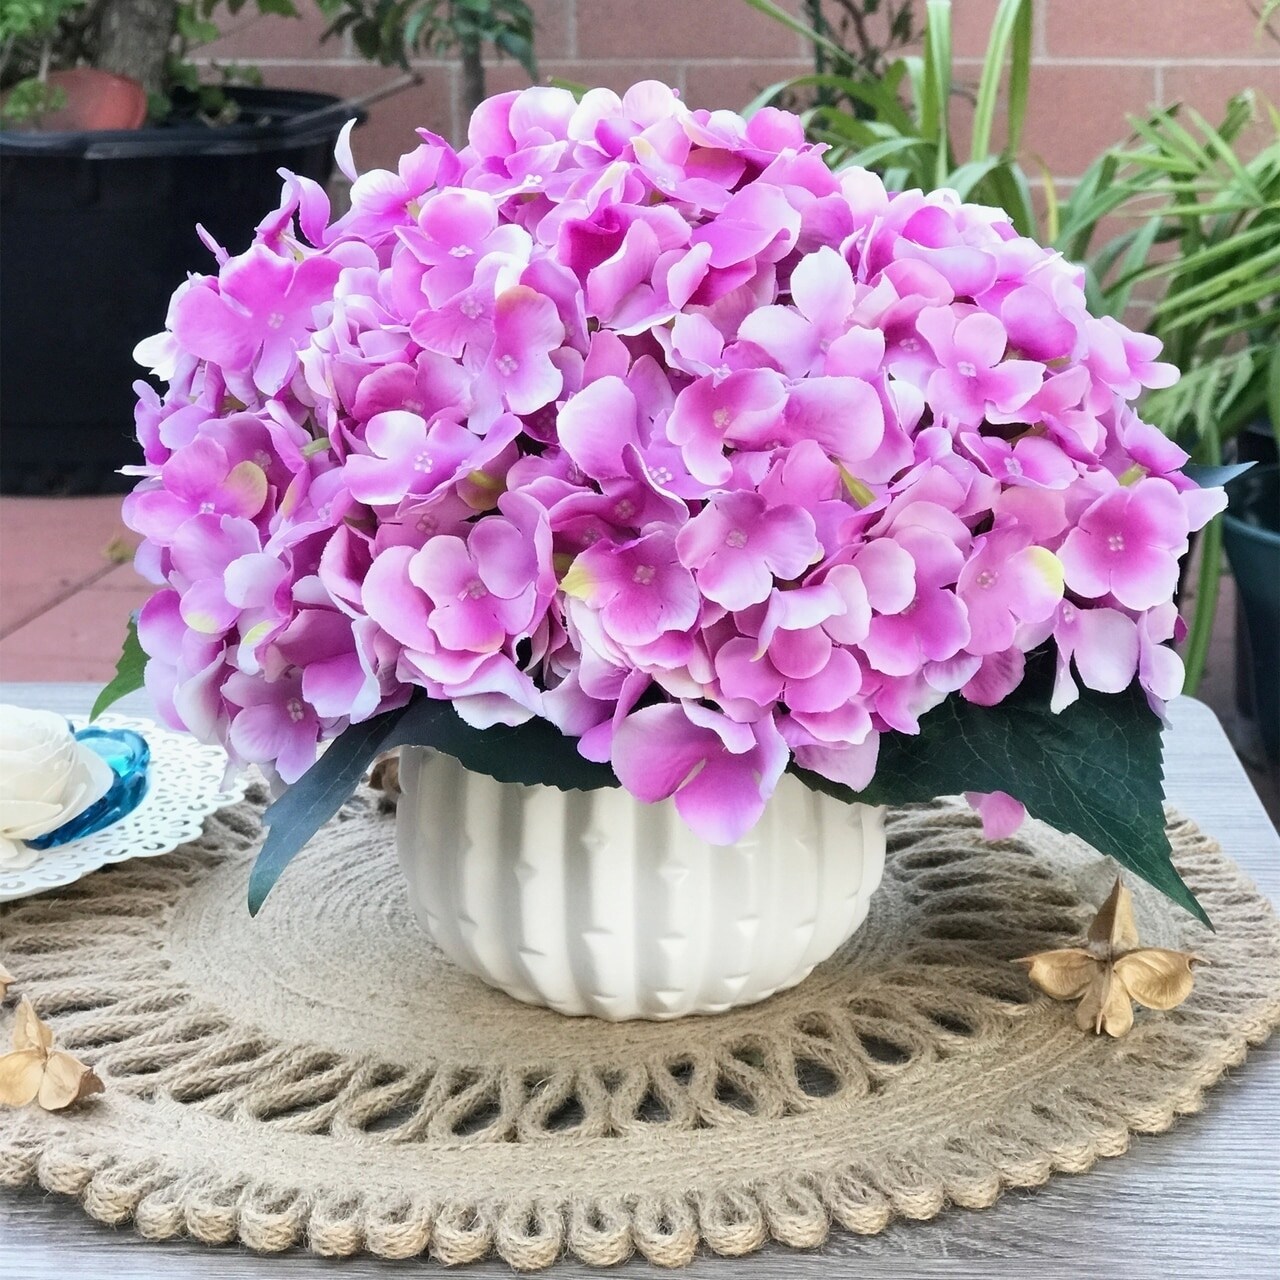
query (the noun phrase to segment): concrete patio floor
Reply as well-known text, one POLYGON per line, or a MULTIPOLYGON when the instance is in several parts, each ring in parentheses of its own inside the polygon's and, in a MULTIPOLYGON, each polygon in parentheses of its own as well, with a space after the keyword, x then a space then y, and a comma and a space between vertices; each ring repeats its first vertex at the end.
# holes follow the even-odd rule
MULTIPOLYGON (((0 681, 107 681, 113 674, 127 618, 149 595, 152 588, 135 574, 130 561, 137 538, 122 525, 119 496, 34 498, 11 496, 0 499, 0 681)), ((1234 705, 1234 589, 1225 580, 1208 666, 1198 696, 1214 709, 1238 747, 1245 745, 1234 705)), ((1280 771, 1243 761, 1273 821, 1280 827, 1280 771)))

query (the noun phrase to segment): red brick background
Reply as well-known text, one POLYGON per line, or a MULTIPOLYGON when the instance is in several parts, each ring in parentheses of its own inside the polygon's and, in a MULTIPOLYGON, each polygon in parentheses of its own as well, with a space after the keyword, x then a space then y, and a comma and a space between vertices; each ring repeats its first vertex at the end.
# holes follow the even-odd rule
MULTIPOLYGON (((1185 100, 1215 120, 1230 94, 1250 85, 1280 103, 1280 42, 1257 32, 1248 0, 1035 0, 1035 68, 1025 150, 1061 179, 1076 176, 1101 149, 1125 136, 1125 116, 1153 104, 1185 100)), ((802 40, 738 0, 531 0, 538 22, 537 49, 543 75, 620 89, 641 78, 660 78, 674 84, 694 106, 740 108, 764 86, 809 69, 802 40)), ((364 64, 340 39, 318 42, 324 24, 312 13, 299 21, 243 14, 229 22, 225 38, 201 51, 206 59, 258 64, 267 84, 359 95, 395 77, 396 72, 364 64)), ((458 140, 466 133, 454 64, 423 61, 424 85, 379 103, 354 141, 360 168, 390 164, 414 143, 413 129, 422 125, 458 140)), ((955 48, 961 76, 976 82, 996 0, 954 0, 955 48)), ((526 85, 524 72, 509 60, 495 62, 488 77, 491 92, 526 85)), ((799 0, 782 0, 795 11, 799 0)))

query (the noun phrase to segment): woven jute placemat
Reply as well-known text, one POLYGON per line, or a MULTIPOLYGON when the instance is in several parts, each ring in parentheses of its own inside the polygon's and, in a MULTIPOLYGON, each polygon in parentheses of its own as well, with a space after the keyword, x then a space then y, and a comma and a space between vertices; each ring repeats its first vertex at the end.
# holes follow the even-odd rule
POLYGON ((637 1250, 661 1265, 686 1263, 702 1244, 723 1255, 750 1252, 770 1238, 798 1247, 819 1244, 832 1226, 874 1234, 896 1215, 928 1219, 948 1204, 989 1206, 1006 1186, 1029 1186, 1125 1150, 1131 1133, 1163 1131, 1280 1021, 1280 927, 1270 907, 1210 838, 1171 814, 1176 861, 1217 923, 1216 935, 1135 883, 1137 918, 1147 944, 1193 949, 1205 959, 1190 1000, 1170 1014, 1140 1013, 1132 1034, 1119 1042, 1078 1032, 1071 1007, 1037 996, 1011 959, 1079 935, 1114 880, 1115 868, 1081 845, 1034 823, 1021 838, 987 845, 967 811, 945 802, 891 814, 889 864, 868 921, 852 942, 796 989, 740 1012, 668 1023, 605 1024, 524 1007, 451 967, 417 930, 393 854, 393 823, 364 792, 303 852, 255 921, 243 906, 263 795, 209 819, 202 840, 169 857, 108 868, 71 887, 0 909, 0 956, 67 1048, 96 1066, 106 1093, 67 1113, 0 1111, 0 1184, 33 1183, 80 1198, 90 1215, 159 1238, 186 1233, 204 1241, 405 1258, 426 1251, 452 1264, 496 1253, 522 1269, 549 1265, 566 1249, 589 1263, 616 1263, 637 1250))

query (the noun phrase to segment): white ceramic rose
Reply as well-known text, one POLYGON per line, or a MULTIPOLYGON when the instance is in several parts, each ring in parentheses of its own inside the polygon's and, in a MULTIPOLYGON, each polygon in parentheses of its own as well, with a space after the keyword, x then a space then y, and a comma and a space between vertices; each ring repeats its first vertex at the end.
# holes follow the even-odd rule
POLYGON ((115 777, 111 769, 99 756, 76 740, 64 716, 0 704, 0 870, 15 870, 31 865, 40 854, 22 842, 50 833, 73 819, 108 792, 115 777))

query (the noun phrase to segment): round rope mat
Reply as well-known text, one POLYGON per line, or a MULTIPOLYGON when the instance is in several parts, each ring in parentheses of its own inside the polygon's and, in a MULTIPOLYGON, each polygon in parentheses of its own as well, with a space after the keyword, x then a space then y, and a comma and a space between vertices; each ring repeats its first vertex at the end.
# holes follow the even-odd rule
POLYGON ((928 1219, 948 1204, 989 1206, 1005 1186, 1027 1186, 1125 1150, 1130 1132, 1163 1130, 1280 1021, 1280 928, 1270 908, 1213 842, 1174 815, 1172 833, 1179 866, 1218 924, 1214 936, 1138 884, 1133 885, 1144 943, 1193 949, 1206 959, 1189 1002, 1167 1015, 1143 1014, 1123 1041, 1080 1034, 1070 1006, 1036 997, 1012 959, 1079 934, 1111 885, 1115 870, 1076 842, 1033 824, 1025 838, 986 845, 968 813, 941 802, 891 815, 889 864, 866 926, 800 987, 754 1007, 707 1019, 617 1025, 570 1019, 515 1003, 454 969, 426 942, 409 913, 392 847, 394 823, 362 792, 294 864, 255 922, 243 908, 262 794, 208 820, 203 839, 164 859, 113 866, 67 889, 0 909, 0 955, 67 1049, 95 1065, 107 1092, 70 1113, 0 1111, 0 1180, 80 1196, 89 1214, 157 1238, 181 1234, 273 1251, 304 1243, 319 1253, 474 1260, 494 1251, 519 1268, 546 1266, 566 1248, 588 1263, 616 1263, 637 1249, 657 1264, 685 1263, 702 1242, 721 1254, 744 1254, 771 1238, 796 1247, 819 1244, 832 1224, 873 1234, 896 1215, 928 1219))

